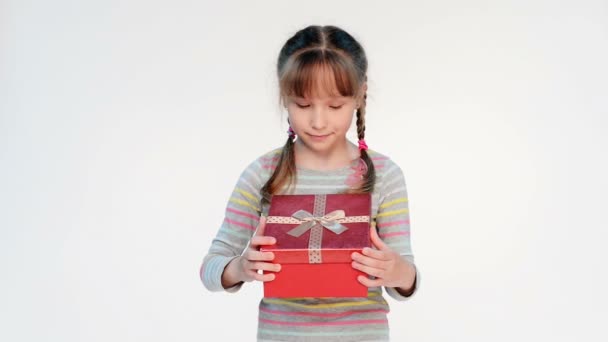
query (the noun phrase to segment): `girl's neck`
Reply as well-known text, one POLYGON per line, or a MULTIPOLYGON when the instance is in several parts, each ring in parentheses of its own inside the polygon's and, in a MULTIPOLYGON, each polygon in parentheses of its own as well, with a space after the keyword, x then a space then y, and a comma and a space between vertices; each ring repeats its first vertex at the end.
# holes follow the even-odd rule
POLYGON ((323 171, 327 171, 339 169, 350 165, 354 160, 359 158, 360 155, 357 147, 345 138, 344 143, 325 153, 318 153, 307 148, 299 139, 295 141, 294 150, 296 162, 296 166, 307 169, 323 171))

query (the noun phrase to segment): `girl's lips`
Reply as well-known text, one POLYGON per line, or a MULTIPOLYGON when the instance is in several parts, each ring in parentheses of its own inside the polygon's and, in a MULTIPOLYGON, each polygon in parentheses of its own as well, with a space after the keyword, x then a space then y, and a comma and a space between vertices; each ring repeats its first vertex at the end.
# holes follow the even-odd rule
POLYGON ((309 135, 313 140, 317 141, 321 141, 328 137, 331 134, 323 135, 315 135, 309 134, 309 135))

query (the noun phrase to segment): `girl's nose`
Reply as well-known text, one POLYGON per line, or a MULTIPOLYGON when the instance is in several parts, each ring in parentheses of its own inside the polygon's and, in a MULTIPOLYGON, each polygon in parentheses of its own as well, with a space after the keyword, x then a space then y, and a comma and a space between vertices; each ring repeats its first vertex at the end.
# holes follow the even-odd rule
POLYGON ((326 114, 322 108, 316 108, 313 112, 311 119, 311 124, 312 128, 316 129, 321 130, 325 128, 327 124, 327 121, 326 114))

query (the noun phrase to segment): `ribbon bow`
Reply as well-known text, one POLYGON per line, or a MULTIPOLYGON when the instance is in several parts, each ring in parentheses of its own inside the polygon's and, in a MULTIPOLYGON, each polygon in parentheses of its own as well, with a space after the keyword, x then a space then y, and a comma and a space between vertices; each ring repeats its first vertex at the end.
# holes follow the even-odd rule
POLYGON ((321 217, 316 217, 306 210, 299 210, 293 214, 292 217, 304 222, 286 233, 297 238, 316 225, 320 225, 328 229, 336 234, 340 234, 348 229, 348 228, 336 221, 346 217, 344 210, 335 210, 321 217))

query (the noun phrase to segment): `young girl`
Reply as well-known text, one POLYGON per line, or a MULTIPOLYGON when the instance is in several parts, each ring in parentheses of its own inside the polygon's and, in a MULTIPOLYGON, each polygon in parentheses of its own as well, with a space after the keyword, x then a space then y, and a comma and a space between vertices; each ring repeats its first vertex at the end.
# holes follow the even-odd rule
POLYGON ((410 228, 407 191, 402 170, 389 157, 369 149, 364 139, 365 132, 367 61, 363 48, 351 35, 336 26, 309 26, 299 31, 285 43, 280 52, 277 65, 281 104, 287 109, 289 128, 287 141, 283 147, 267 152, 255 160, 242 172, 226 208, 225 218, 201 266, 200 276, 205 287, 212 291, 237 292, 245 281, 273 281, 275 272, 280 272, 282 266, 273 262, 273 252, 259 252, 260 246, 275 244, 275 238, 264 235, 265 220, 272 194, 372 193, 372 215, 371 236, 374 248, 365 248, 362 253, 352 253, 352 267, 369 275, 357 279, 368 288, 368 298, 262 298, 259 306, 258 341, 385 341, 389 339, 388 315, 389 306, 382 293, 383 288, 392 298, 402 301, 408 299, 418 289, 420 277, 415 266, 410 241, 410 228), (352 144, 346 137, 356 111, 358 145, 352 144))

